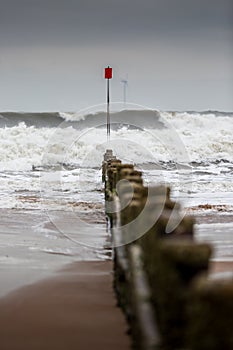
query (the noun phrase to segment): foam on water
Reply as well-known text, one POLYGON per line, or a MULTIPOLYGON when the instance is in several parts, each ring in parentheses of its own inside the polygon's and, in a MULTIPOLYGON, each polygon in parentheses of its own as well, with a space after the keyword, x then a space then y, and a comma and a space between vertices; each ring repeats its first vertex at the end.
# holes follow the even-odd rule
POLYGON ((175 128, 183 142, 192 161, 199 161, 201 162, 219 160, 223 159, 233 162, 233 140, 232 136, 233 130, 233 118, 229 116, 218 117, 213 114, 203 114, 197 113, 193 114, 187 113, 176 113, 175 115, 170 113, 163 113, 162 117, 167 121, 175 128))
MULTIPOLYGON (((172 197, 180 202, 192 212, 200 203, 205 209, 205 204, 211 204, 209 211, 219 208, 232 214, 233 187, 232 183, 233 163, 233 116, 216 113, 179 113, 159 112, 153 113, 140 110, 134 115, 134 111, 122 111, 114 116, 116 122, 111 133, 111 143, 106 143, 106 129, 99 125, 106 119, 103 112, 85 116, 78 113, 58 113, 38 115, 39 121, 35 122, 32 115, 1 115, 0 120, 0 190, 0 208, 31 210, 57 216, 54 220, 62 227, 64 221, 60 221, 60 211, 65 212, 65 217, 78 218, 82 222, 88 221, 101 225, 101 232, 104 231, 103 198, 100 167, 106 148, 112 148, 117 157, 126 162, 135 163, 144 174, 145 183, 150 184, 164 183, 172 186, 172 197), (48 116, 48 125, 45 124, 48 116)), ((232 259, 233 254, 232 236, 232 224, 220 226, 196 225, 197 238, 201 240, 214 241, 218 247, 214 257, 232 259), (229 232, 231 236, 222 236, 222 230, 229 232), (225 237, 226 243, 220 242, 225 237), (215 237, 214 231, 220 236, 215 237)), ((54 233, 46 226, 35 226, 35 234, 40 234, 47 240, 37 247, 30 243, 30 247, 54 256, 62 253, 64 259, 77 255, 75 246, 69 244, 65 245, 58 233, 54 233), (55 249, 53 245, 58 241, 60 245, 55 249)), ((77 253, 83 258, 90 259, 90 252, 83 249, 77 253)), ((69 239, 74 243, 77 239, 75 229, 69 239)), ((2 241, 7 245, 9 241, 2 232, 2 241)), ((13 224, 10 228, 11 234, 16 229, 13 224)), ((15 237, 12 237, 12 248, 16 243, 15 237)))
MULTIPOLYGON (((11 208, 41 208, 40 196, 52 208, 64 209, 64 204, 75 201, 82 202, 88 192, 88 201, 96 203, 100 200, 99 193, 101 186, 101 176, 99 171, 106 148, 112 148, 115 154, 124 161, 136 163, 139 168, 144 171, 144 177, 148 183, 154 183, 163 182, 172 186, 174 197, 183 199, 184 206, 204 204, 208 197, 213 204, 228 204, 232 200, 233 188, 231 179, 233 171, 233 117, 224 114, 220 116, 212 113, 182 113, 156 112, 152 124, 153 112, 141 111, 123 111, 114 114, 116 121, 119 116, 124 121, 124 112, 127 117, 128 125, 119 124, 111 132, 111 142, 107 144, 105 128, 91 127, 82 128, 91 121, 89 120, 105 116, 103 112, 85 116, 75 113, 59 114, 59 118, 65 120, 76 120, 75 124, 63 122, 57 126, 39 127, 35 125, 28 126, 25 121, 10 127, 0 127, 0 184, 1 194, 0 207, 11 208), (153 168, 146 169, 151 163, 153 168), (141 128, 144 122, 147 128, 141 128), (148 119, 153 126, 149 127, 148 119), (79 120, 82 126, 79 130, 79 120), (191 194, 191 200, 186 195, 191 194), (137 117, 133 119, 134 112, 137 117)), ((31 123, 34 118, 27 116, 31 123)), ((51 114, 56 119, 58 114, 51 114)), ((22 118, 27 119, 23 113, 22 118)), ((40 121, 43 116, 39 115, 40 121)))
POLYGON ((81 120, 85 120, 85 114, 83 114, 76 112, 59 112, 60 117, 64 119, 66 121, 76 121, 76 122, 81 120))
MULTIPOLYGON (((129 129, 125 126, 111 132, 112 148, 123 159, 128 159, 140 164, 159 161, 202 162, 233 161, 233 117, 218 117, 212 114, 168 113, 160 112, 160 120, 166 126, 162 128, 152 128, 144 130, 134 129, 129 129)), ((104 129, 90 128, 79 130, 73 126, 52 128, 28 126, 23 122, 10 128, 0 128, 0 170, 30 170, 32 165, 39 166, 45 157, 48 164, 54 164, 67 162, 82 165, 82 161, 92 168, 100 165, 103 153, 106 148, 106 133, 104 129)), ((142 119, 144 115, 142 110, 142 119)))

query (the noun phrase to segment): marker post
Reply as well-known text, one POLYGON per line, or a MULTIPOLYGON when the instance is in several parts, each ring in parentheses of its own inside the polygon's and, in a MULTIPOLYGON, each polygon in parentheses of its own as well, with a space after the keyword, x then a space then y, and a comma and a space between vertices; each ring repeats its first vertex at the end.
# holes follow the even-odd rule
POLYGON ((109 67, 105 68, 105 79, 107 79, 107 141, 109 141, 110 137, 110 106, 110 94, 109 89, 110 89, 109 85, 109 80, 112 79, 112 68, 108 66, 109 67))

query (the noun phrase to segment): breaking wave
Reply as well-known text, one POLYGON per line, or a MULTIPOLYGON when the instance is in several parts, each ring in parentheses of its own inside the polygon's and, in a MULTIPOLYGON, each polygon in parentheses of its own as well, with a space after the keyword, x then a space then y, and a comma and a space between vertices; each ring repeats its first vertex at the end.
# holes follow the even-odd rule
MULTIPOLYGON (((140 164, 183 160, 180 154, 182 146, 187 155, 183 162, 196 163, 233 162, 233 116, 224 114, 179 112, 132 111, 128 110, 113 114, 113 129, 111 133, 111 146, 119 157, 140 164)), ((105 112, 100 112, 80 117, 77 113, 67 114, 58 113, 33 115, 29 118, 29 114, 20 114, 22 118, 10 116, 6 113, 1 113, 0 144, 0 170, 31 170, 33 166, 42 166, 46 161, 48 165, 61 164, 75 164, 79 166, 97 167, 101 164, 103 153, 108 146, 106 142, 106 134, 104 126, 105 120, 105 112), (14 121, 11 126, 4 124, 7 118, 13 117, 14 121)))

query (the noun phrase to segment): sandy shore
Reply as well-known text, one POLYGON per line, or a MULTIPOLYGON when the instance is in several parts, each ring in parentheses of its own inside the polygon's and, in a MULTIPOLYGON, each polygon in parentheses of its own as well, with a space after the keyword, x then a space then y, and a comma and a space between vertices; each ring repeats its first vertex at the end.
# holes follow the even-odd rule
POLYGON ((210 273, 222 273, 229 272, 233 273, 233 261, 211 261, 210 266, 210 273))
POLYGON ((130 338, 126 335, 127 325, 121 310, 116 307, 116 302, 112 284, 112 262, 80 262, 69 265, 64 269, 58 272, 55 276, 32 285, 21 288, 0 299, 0 334, 1 350, 36 350, 95 349, 107 350, 130 349, 130 338))
MULTIPOLYGON (((94 223, 90 226, 86 226, 84 221, 79 221, 77 226, 76 217, 71 213, 51 212, 49 218, 42 212, 34 211, 0 210, 2 217, 0 227, 0 298, 0 340, 0 350, 36 350, 109 349, 130 349, 130 338, 126 335, 127 325, 121 310, 116 307, 116 301, 112 285, 113 278, 111 261, 104 261, 107 257, 106 243, 107 237, 105 225, 94 223), (54 222, 67 231, 65 235, 54 226, 54 222), (55 273, 62 265, 67 267, 55 273), (87 244, 91 247, 85 247, 83 243, 87 244)), ((231 244, 232 240, 231 221, 229 216, 210 215, 197 217, 197 224, 204 224, 203 230, 199 225, 198 241, 206 241, 215 246, 219 255, 217 260, 212 260, 210 266, 210 273, 224 273, 233 271, 233 262, 231 244), (212 226, 222 221, 223 226, 212 226)))
MULTIPOLYGON (((86 221, 78 220, 80 217, 71 212, 53 211, 49 213, 37 210, 22 210, 0 209, 0 282, 0 298, 14 290, 52 276, 55 271, 68 264, 80 261, 104 261, 110 258, 110 250, 106 247, 108 238, 105 224, 92 222, 86 223, 86 221), (60 228, 63 224, 65 235, 54 225, 54 221, 60 228)), ((89 216, 95 220, 95 215, 91 215, 87 213, 84 218, 89 216)))

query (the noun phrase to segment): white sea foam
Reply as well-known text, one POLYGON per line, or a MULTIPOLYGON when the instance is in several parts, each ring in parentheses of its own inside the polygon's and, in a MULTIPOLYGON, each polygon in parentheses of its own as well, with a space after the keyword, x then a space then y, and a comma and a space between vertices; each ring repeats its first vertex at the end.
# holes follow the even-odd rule
POLYGON ((32 126, 28 127, 25 123, 18 124, 20 125, 9 128, 0 128, 0 170, 19 170, 24 171, 31 170, 33 164, 40 164, 45 148, 47 142, 51 134, 52 130, 47 128, 38 129, 32 126))
POLYGON ((184 112, 186 113, 176 113, 175 115, 171 113, 162 113, 161 117, 174 127, 185 146, 191 160, 195 161, 217 160, 222 159, 233 161, 233 140, 232 136, 233 132, 233 118, 229 116, 218 117, 213 114, 200 114, 198 113, 192 114, 184 112))
MULTIPOLYGON (((23 122, 11 127, 0 128, 0 178, 1 201, 0 207, 15 208, 37 208, 41 207, 41 201, 37 199, 41 192, 45 202, 53 208, 64 208, 69 198, 73 198, 77 201, 83 201, 82 192, 89 191, 90 201, 97 202, 96 189, 100 189, 99 180, 99 172, 92 168, 100 168, 105 148, 112 148, 115 154, 124 161, 136 163, 143 170, 151 163, 157 164, 157 168, 146 171, 144 175, 150 183, 163 181, 172 186, 174 194, 179 193, 182 197, 186 192, 192 195, 191 204, 206 203, 209 197, 214 204, 227 204, 232 201, 233 188, 231 178, 233 170, 233 118, 229 116, 218 117, 213 114, 183 113, 172 113, 160 112, 162 124, 157 128, 143 130, 128 128, 126 125, 111 131, 111 143, 106 143, 106 129, 93 127, 80 130, 74 126, 60 127, 42 127, 28 126, 23 122), (193 167, 193 177, 190 176, 190 168, 182 169, 172 168, 162 175, 161 168, 164 162, 175 162, 184 163, 196 162, 201 163, 197 168, 193 167), (48 166, 54 166, 53 170, 45 171, 48 166), (32 168, 43 172, 31 172, 32 168), (22 191, 24 198, 18 191, 22 191), (25 191, 29 191, 28 198, 25 191), (160 126, 164 124, 164 129, 160 126), (223 197, 219 193, 224 193, 223 197), (70 165, 73 170, 69 169, 70 165)), ((142 111, 142 118, 147 118, 147 114, 142 111)), ((164 166, 169 168, 169 163, 164 166)), ((187 204, 186 198, 183 205, 187 204)))
MULTIPOLYGON (((168 124, 168 128, 151 129, 143 130, 123 128, 111 132, 112 147, 116 154, 123 159, 130 160, 140 164, 149 162, 164 161, 190 161, 205 162, 222 160, 233 161, 233 117, 218 117, 211 115, 180 113, 173 114, 163 112, 160 119, 168 124)), ((30 170, 33 165, 39 166, 45 160, 50 164, 62 163, 66 162, 87 165, 91 167, 100 165, 103 153, 107 146, 106 141, 106 133, 104 129, 91 128, 80 131, 72 127, 62 128, 37 128, 32 126, 28 127, 24 122, 10 128, 0 128, 0 170, 30 170)))
POLYGON ((83 114, 76 112, 59 112, 60 117, 64 119, 66 121, 77 121, 84 120, 85 118, 85 114, 83 114))

